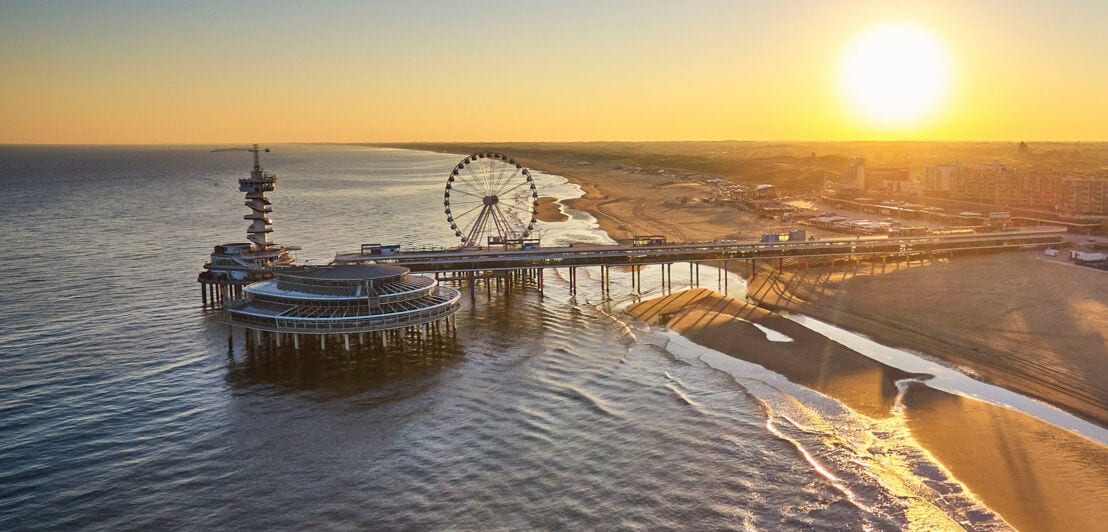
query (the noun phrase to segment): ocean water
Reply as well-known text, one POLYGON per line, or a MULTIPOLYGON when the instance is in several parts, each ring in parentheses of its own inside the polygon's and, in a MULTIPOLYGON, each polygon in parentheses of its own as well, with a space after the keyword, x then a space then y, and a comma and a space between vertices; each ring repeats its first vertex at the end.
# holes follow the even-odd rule
MULTIPOLYGON (((0 529, 268 528, 481 529, 493 528, 896 529, 906 526, 1004 528, 1001 519, 961 494, 961 487, 905 440, 902 428, 859 418, 833 401, 736 360, 706 364, 696 346, 629 320, 618 308, 632 300, 630 276, 613 275, 613 302, 603 301, 596 272, 583 271, 575 297, 559 274, 547 273, 544 295, 531 288, 464 296, 455 339, 433 353, 410 346, 385 353, 300 359, 248 355, 240 335, 231 352, 217 314, 202 309, 196 276, 214 244, 243 241, 247 224, 236 180, 249 174, 249 152, 210 152, 211 147, 64 147, 0 146, 0 243, 4 264, 0 297, 0 529)), ((280 177, 273 198, 276 242, 301 246, 300 260, 318 264, 363 243, 454 244, 441 206, 443 186, 458 155, 348 146, 282 145, 263 155, 263 166, 280 177)), ((571 221, 539 225, 544 242, 608 241, 586 213, 570 211, 571 221)), ((581 192, 557 176, 537 175, 540 194, 568 198, 581 192)), ((648 270, 645 286, 661 284, 648 270)))

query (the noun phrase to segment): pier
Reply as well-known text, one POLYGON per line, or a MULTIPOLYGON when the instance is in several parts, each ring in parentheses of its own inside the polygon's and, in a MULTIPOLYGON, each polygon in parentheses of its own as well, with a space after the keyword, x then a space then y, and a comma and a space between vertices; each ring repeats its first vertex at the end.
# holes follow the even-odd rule
POLYGON ((957 253, 994 251, 1055 245, 1063 241, 1065 229, 1053 227, 1033 227, 1001 232, 890 238, 852 238, 811 240, 795 242, 727 242, 662 243, 655 240, 647 245, 574 245, 534 249, 506 249, 422 251, 402 251, 393 246, 369 246, 360 251, 336 254, 334 264, 391 264, 410 268, 413 272, 432 273, 436 278, 469 282, 471 295, 475 281, 482 278, 534 277, 541 292, 543 285, 543 270, 560 268, 567 270, 571 293, 576 293, 577 267, 600 267, 604 295, 610 294, 611 267, 630 269, 635 292, 641 292, 641 268, 654 265, 662 266, 662 284, 672 283, 672 264, 689 263, 691 284, 699 285, 699 268, 702 264, 726 270, 733 261, 742 261, 749 266, 750 277, 756 275, 758 261, 776 262, 782 266, 784 259, 813 260, 852 258, 893 258, 897 260, 923 256, 943 256, 957 253))
POLYGON ((438 343, 454 334, 453 316, 460 308, 461 291, 440 283, 468 286, 469 297, 474 300, 478 284, 483 282, 491 298, 493 289, 509 294, 514 286, 535 287, 544 294, 546 270, 564 270, 570 294, 577 294, 579 268, 598 268, 603 299, 611 300, 612 271, 630 273, 632 293, 643 294, 643 269, 659 266, 662 292, 672 292, 675 264, 688 264, 688 286, 701 286, 701 265, 715 267, 719 289, 727 294, 729 277, 724 271, 739 271, 749 282, 768 267, 778 270, 844 261, 922 261, 956 254, 1051 246, 1062 242, 1066 229, 1057 227, 1031 227, 1005 231, 885 237, 861 236, 805 239, 803 230, 785 235, 793 240, 669 242, 662 236, 640 236, 611 245, 576 244, 548 247, 532 236, 538 195, 528 169, 508 155, 485 151, 466 157, 450 171, 443 200, 446 219, 461 243, 453 249, 403 249, 398 245, 364 244, 359 251, 337 254, 330 266, 295 266, 289 251, 296 248, 277 245, 268 239, 272 226, 270 201, 264 194, 275 190, 276 177, 261 170, 256 145, 248 150, 254 153, 254 168, 249 178, 239 180, 239 190, 246 193, 248 242, 218 245, 200 277, 204 306, 223 307, 222 322, 230 327, 229 349, 233 351, 234 328, 243 328, 248 350, 257 345, 280 349, 287 346, 298 352, 305 341, 318 342, 321 354, 340 341, 343 353, 411 341, 438 343))

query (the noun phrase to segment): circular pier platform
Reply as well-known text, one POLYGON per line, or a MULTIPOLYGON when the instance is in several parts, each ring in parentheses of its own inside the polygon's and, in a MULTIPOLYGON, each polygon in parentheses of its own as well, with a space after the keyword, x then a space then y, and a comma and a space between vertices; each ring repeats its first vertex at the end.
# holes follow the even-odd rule
POLYGON ((409 274, 409 268, 387 265, 332 265, 328 266, 300 266, 276 268, 272 279, 248 285, 243 289, 244 297, 225 303, 223 321, 230 325, 263 332, 319 335, 377 332, 416 327, 449 319, 459 308, 460 292, 452 288, 442 286, 433 278, 409 274))

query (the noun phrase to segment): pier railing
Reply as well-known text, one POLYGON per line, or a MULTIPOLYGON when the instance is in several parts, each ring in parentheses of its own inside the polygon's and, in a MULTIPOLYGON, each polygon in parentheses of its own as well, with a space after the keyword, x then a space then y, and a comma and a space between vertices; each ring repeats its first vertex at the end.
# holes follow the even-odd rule
POLYGON ((451 299, 429 306, 414 310, 368 316, 334 317, 263 316, 235 311, 247 304, 249 300, 240 300, 228 305, 221 321, 227 324, 274 332, 316 334, 371 332, 421 325, 449 317, 460 308, 460 295, 456 291, 451 299))

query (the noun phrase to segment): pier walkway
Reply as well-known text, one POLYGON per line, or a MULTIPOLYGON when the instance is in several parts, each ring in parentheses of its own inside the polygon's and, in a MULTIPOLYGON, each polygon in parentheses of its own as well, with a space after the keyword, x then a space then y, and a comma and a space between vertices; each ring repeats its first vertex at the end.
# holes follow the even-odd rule
POLYGON ((335 256, 335 264, 369 263, 402 265, 415 272, 458 273, 600 266, 636 266, 681 263, 716 263, 720 261, 855 256, 932 254, 1044 246, 1061 243, 1066 229, 1054 227, 1033 227, 1003 232, 888 238, 863 237, 826 239, 794 242, 737 242, 729 241, 659 244, 644 246, 612 245, 576 245, 526 250, 478 250, 402 251, 389 255, 354 253, 341 253, 335 256))

